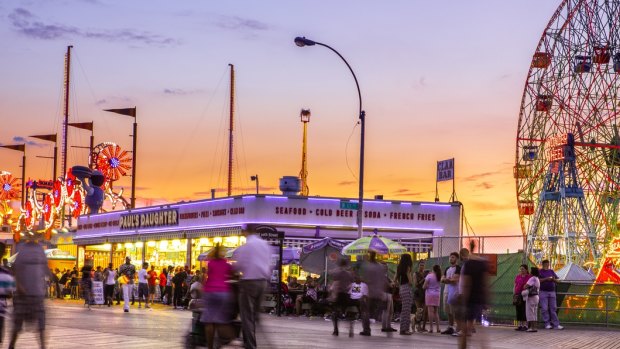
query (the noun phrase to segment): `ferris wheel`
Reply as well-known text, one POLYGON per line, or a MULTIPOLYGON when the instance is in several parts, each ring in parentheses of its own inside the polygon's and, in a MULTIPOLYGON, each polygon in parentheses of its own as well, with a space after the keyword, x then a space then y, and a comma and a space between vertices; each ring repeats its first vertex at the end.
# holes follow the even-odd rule
POLYGON ((620 0, 564 0, 553 15, 542 35, 532 59, 523 94, 519 118, 514 172, 521 225, 529 255, 539 262, 543 259, 550 259, 555 266, 571 262, 583 265, 597 262, 606 250, 612 237, 618 234, 618 215, 620 204, 620 142, 619 125, 620 109, 618 91, 620 87, 620 0))

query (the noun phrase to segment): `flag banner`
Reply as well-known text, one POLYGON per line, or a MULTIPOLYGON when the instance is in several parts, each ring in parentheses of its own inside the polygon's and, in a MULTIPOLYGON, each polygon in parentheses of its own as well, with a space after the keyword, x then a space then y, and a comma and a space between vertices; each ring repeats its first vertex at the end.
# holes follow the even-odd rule
POLYGON ((39 139, 52 142, 56 142, 57 140, 57 134, 51 134, 49 135, 36 135, 30 136, 30 137, 39 139))
POLYGON ((74 127, 86 130, 93 131, 94 125, 93 127, 93 122, 83 122, 81 123, 68 123, 68 125, 74 127))
POLYGON ((0 146, 1 147, 15 150, 25 152, 25 144, 20 144, 18 145, 4 145, 0 146))
POLYGON ((135 117, 136 117, 136 109, 135 107, 133 108, 113 109, 109 109, 103 110, 109 112, 113 112, 119 114, 135 117))
POLYGON ((437 162, 437 176, 436 178, 437 182, 449 180, 453 180, 454 178, 454 158, 446 160, 440 161, 437 162))

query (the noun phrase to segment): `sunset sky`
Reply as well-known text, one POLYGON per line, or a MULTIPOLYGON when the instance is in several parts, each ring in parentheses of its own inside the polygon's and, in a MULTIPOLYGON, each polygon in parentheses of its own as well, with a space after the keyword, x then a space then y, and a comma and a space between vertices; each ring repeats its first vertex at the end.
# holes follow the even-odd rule
MULTIPOLYGON (((352 75, 338 56, 321 46, 298 48, 292 40, 300 35, 332 46, 346 58, 358 77, 367 118, 365 197, 381 194, 388 200, 432 201, 435 196, 435 161, 456 158, 456 195, 464 204, 467 217, 477 234, 497 235, 520 234, 512 168, 514 164, 516 131, 522 93, 531 58, 542 33, 560 0, 382 1, 208 1, 8 0, 0 3, 0 37, 2 41, 0 99, 1 112, 0 144, 17 144, 30 135, 62 132, 64 55, 68 44, 73 46, 70 122, 95 121, 95 142, 113 141, 130 151, 132 118, 101 111, 110 108, 137 107, 139 128, 137 187, 140 205, 210 197, 210 188, 217 188, 219 196, 225 195, 226 181, 229 63, 236 65, 235 194, 254 193, 255 187, 249 176, 258 174, 262 193, 278 193, 278 178, 298 174, 301 167, 302 126, 299 117, 300 108, 311 108, 308 149, 310 195, 357 197, 359 153, 358 98, 352 75)), ((52 147, 29 138, 27 178, 51 178, 52 162, 35 156, 51 156, 52 147)), ((20 175, 21 153, 0 149, 0 169, 20 175)), ((72 128, 69 134, 70 146, 88 146, 89 132, 72 128)), ((87 150, 70 148, 68 165, 87 164, 87 150)), ((442 202, 450 197, 451 185, 445 182, 438 185, 442 202)), ((129 189, 130 180, 128 176, 114 185, 129 189)))

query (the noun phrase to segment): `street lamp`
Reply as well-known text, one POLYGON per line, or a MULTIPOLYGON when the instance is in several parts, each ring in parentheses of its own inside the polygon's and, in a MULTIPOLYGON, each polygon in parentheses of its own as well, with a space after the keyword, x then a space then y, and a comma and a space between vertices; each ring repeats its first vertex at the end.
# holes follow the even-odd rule
POLYGON ((108 109, 103 111, 129 116, 134 118, 132 139, 133 137, 132 158, 132 179, 131 188, 132 186, 131 195, 131 199, 130 203, 131 205, 131 209, 135 209, 136 193, 135 195, 136 187, 136 169, 137 159, 136 161, 137 153, 137 107, 132 108, 108 109))
POLYGON ((260 193, 259 192, 259 178, 257 174, 252 176, 251 175, 251 180, 254 181, 256 181, 256 194, 260 193))
POLYGON ((304 37, 297 37, 293 40, 297 46, 301 47, 319 45, 328 48, 339 56, 347 66, 353 76, 357 89, 359 101, 359 116, 361 127, 360 158, 359 181, 359 193, 357 217, 358 233, 358 238, 362 238, 363 228, 363 196, 364 174, 364 156, 365 134, 365 113, 362 107, 362 102, 361 93, 356 75, 347 61, 340 53, 331 47, 325 44, 308 39, 304 37))

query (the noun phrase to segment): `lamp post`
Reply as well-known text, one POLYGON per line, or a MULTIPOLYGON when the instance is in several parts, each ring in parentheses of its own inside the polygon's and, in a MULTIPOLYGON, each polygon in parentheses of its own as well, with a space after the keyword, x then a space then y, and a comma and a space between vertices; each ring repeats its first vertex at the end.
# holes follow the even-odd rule
POLYGON ((131 199, 130 204, 132 209, 136 208, 135 207, 135 203, 136 199, 135 195, 136 183, 136 170, 137 144, 137 107, 132 108, 112 109, 107 109, 103 111, 129 116, 134 118, 132 139, 133 137, 132 158, 132 168, 131 199))
POLYGON ((336 53, 341 58, 348 68, 353 76, 357 89, 359 101, 359 118, 361 126, 360 158, 359 181, 359 192, 357 216, 358 234, 358 238, 362 238, 363 228, 363 196, 364 174, 364 157, 365 135, 365 112, 362 108, 362 99, 358 81, 354 72, 349 64, 343 56, 337 51, 331 47, 325 44, 308 39, 304 37, 296 37, 294 40, 295 44, 300 47, 311 46, 317 45, 325 47, 336 53))
POLYGON ((259 178, 257 174, 252 176, 251 175, 251 180, 254 181, 256 181, 256 194, 259 194, 259 178))

